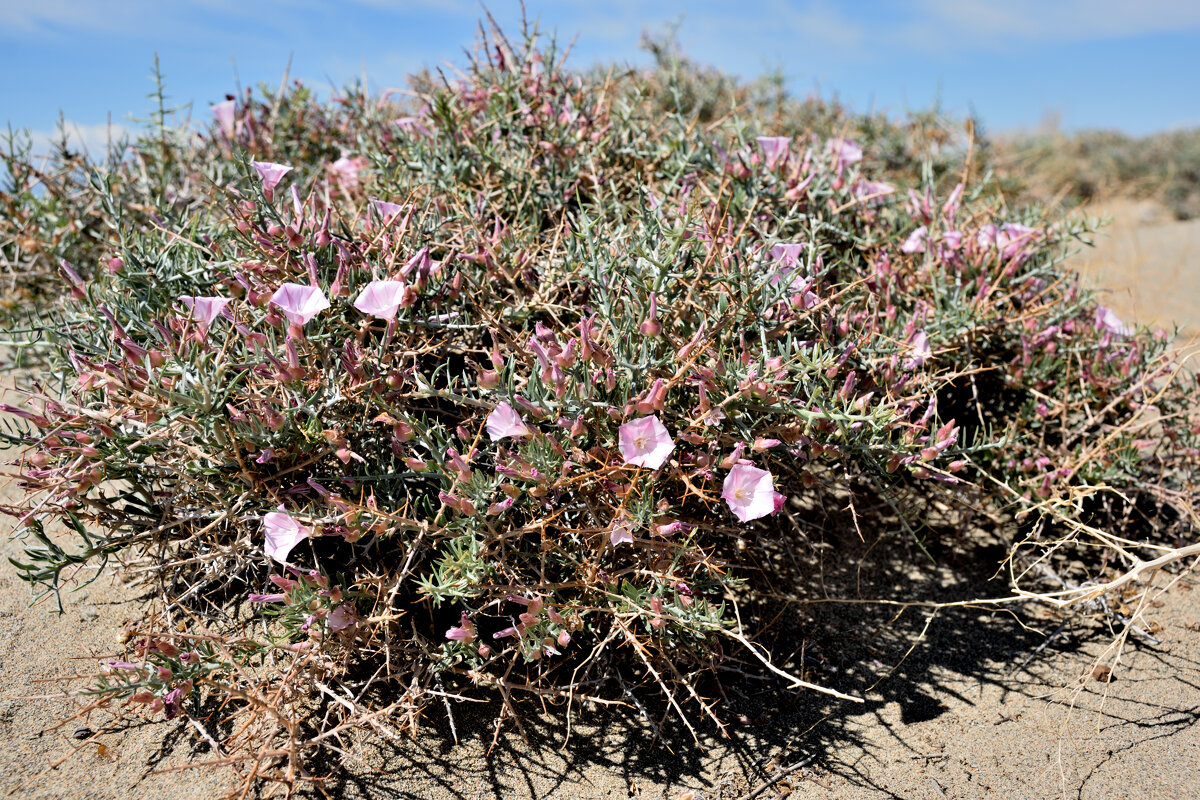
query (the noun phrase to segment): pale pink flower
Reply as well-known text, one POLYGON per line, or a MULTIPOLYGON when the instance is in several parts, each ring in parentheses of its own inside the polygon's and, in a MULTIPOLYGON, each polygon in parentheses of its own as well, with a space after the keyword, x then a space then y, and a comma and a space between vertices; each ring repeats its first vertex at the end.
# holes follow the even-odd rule
POLYGON ((862 181, 853 186, 853 193, 855 197, 861 200, 878 200, 882 197, 896 192, 895 187, 885 182, 879 181, 862 181))
POLYGON ((215 319, 219 317, 226 306, 232 301, 228 298, 216 297, 202 297, 182 296, 178 299, 189 311, 192 319, 200 324, 205 331, 215 319))
POLYGON ((621 517, 613 522, 610 532, 610 542, 614 546, 624 543, 633 543, 634 539, 632 534, 634 527, 633 521, 626 517, 621 517))
POLYGON ((1102 306, 1098 306, 1095 313, 1096 325, 1098 330, 1103 330, 1115 335, 1125 337, 1133 334, 1134 330, 1123 323, 1115 313, 1109 308, 1102 306))
POLYGON ((766 161, 766 165, 768 169, 773 169, 781 162, 787 159, 790 143, 790 137, 757 137, 757 141, 763 151, 766 161))
POLYGON ((360 173, 367 165, 367 158, 360 156, 350 157, 343 155, 328 166, 333 173, 337 183, 346 188, 351 189, 358 186, 360 173))
POLYGON ((432 132, 423 122, 421 117, 413 116, 407 116, 394 119, 393 123, 402 130, 410 134, 419 134, 427 136, 432 136, 432 132))
POLYGON ((770 250, 770 255, 773 261, 784 267, 793 267, 797 266, 803 249, 803 244, 795 243, 786 244, 780 243, 772 246, 770 250))
POLYGON ((385 226, 390 225, 405 213, 411 210, 412 205, 403 205, 376 199, 370 201, 382 219, 385 226))
POLYGON ((722 497, 739 520, 746 522, 766 516, 775 512, 777 494, 774 490, 773 477, 770 472, 749 465, 738 463, 731 468, 722 486, 722 497))
POLYGON ((927 230, 926 226, 920 226, 909 235, 901 246, 901 251, 910 254, 920 252, 925 249, 927 230))
POLYGON ((906 369, 916 369, 922 366, 931 355, 931 351, 927 335, 922 331, 917 331, 910 339, 908 343, 912 353, 911 357, 906 360, 902 366, 906 369))
POLYGON ((668 431, 655 414, 625 423, 619 427, 619 444, 624 463, 654 469, 661 468, 674 448, 674 443, 668 431))
POLYGON ((295 283, 284 283, 276 290, 270 299, 270 303, 278 307, 292 324, 302 326, 330 305, 328 300, 319 288, 295 283))
POLYGON ((530 431, 517 411, 506 402, 501 402, 488 416, 486 422, 486 431, 493 442, 506 438, 519 438, 530 435, 530 431))
POLYGON ((996 234, 996 244, 1001 250, 1002 258, 1012 258, 1019 255, 1037 233, 1037 229, 1017 223, 1004 223, 996 234))
POLYGON ((236 104, 235 100, 227 100, 211 106, 210 110, 214 116, 223 134, 230 139, 234 137, 236 130, 235 116, 236 104))
POLYGON ((337 632, 344 630, 356 624, 357 618, 353 608, 347 604, 341 604, 334 609, 328 616, 327 621, 331 630, 337 632))
POLYGON ((475 626, 468 616, 466 612, 462 612, 460 618, 460 626, 450 628, 446 633, 446 638, 453 641, 458 641, 464 643, 470 643, 476 640, 476 631, 475 626))
POLYGON ((262 182, 264 191, 268 198, 272 196, 274 190, 284 175, 294 169, 290 166, 271 162, 262 162, 252 161, 251 165, 258 173, 262 182))
POLYGON ((296 545, 308 538, 310 529, 302 525, 283 510, 283 505, 278 512, 271 512, 263 516, 263 523, 265 535, 264 552, 267 556, 282 564, 286 564, 288 555, 296 545))
POLYGON ((858 162, 862 160, 863 154, 861 147, 854 141, 840 137, 829 139, 828 146, 829 151, 837 157, 837 165, 839 169, 858 162))
POLYGON ((377 318, 390 321, 394 319, 398 309, 402 303, 406 286, 404 282, 392 280, 374 280, 366 286, 355 301, 353 306, 358 310, 377 318))

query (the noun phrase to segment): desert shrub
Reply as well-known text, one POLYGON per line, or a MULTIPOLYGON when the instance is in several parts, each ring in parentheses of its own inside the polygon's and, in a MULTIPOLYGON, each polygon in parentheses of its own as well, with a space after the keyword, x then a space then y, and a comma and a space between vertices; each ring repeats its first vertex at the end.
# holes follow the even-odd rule
POLYGON ((999 143, 999 160, 1024 173, 1027 179, 1020 182, 1021 188, 1030 195, 1045 198, 1057 197, 1071 205, 1120 196, 1159 200, 1181 221, 1200 215, 1200 132, 1193 130, 1170 131, 1142 137, 1130 136, 1116 131, 1088 130, 1072 134, 1053 132, 1011 138, 999 143))
MULTIPOLYGON (((414 724, 422 707, 449 690, 494 692, 511 714, 521 694, 555 702, 619 695, 631 664, 691 728, 689 705, 712 714, 695 681, 734 650, 784 678, 733 608, 765 587, 738 545, 750 529, 766 541, 796 540, 801 501, 834 487, 868 487, 916 535, 905 509, 931 496, 1014 520, 1013 547, 1066 582, 1106 577, 1057 571, 1054 553, 1101 543, 1134 563, 1165 536, 1192 531, 1198 430, 1192 380, 1167 361, 1165 337, 1128 329, 1081 288, 1060 262, 1087 225, 1008 212, 990 183, 944 149, 920 162, 910 134, 944 124, 857 121, 853 141, 842 122, 787 134, 731 109, 701 126, 697 101, 672 106, 662 89, 679 76, 572 72, 534 41, 488 41, 458 84, 418 75, 412 108, 356 90, 322 103, 301 86, 224 100, 201 133, 153 128, 107 165, 82 165, 73 208, 103 209, 88 249, 46 238, 54 223, 42 196, 12 195, 41 251, 62 254, 67 291, 30 328, 50 360, 22 402, 7 405, 25 499, 13 510, 27 545, 20 573, 44 593, 118 558, 152 588, 144 619, 129 629, 126 654, 103 665, 95 702, 142 704, 169 716, 227 702, 252 715, 224 745, 287 756, 289 778, 301 753, 351 725, 414 724), (338 696, 318 721, 308 714, 316 697, 338 696)), ((1094 592, 1069 582, 1062 603, 1094 592)), ((1018 591, 1037 591, 1033 578, 1014 577, 1018 591)))

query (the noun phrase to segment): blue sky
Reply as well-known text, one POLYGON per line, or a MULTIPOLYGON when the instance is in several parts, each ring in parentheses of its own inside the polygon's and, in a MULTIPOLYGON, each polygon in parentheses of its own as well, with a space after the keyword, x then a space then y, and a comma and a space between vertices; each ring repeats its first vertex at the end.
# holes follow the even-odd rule
MULTIPOLYGON (((646 64, 637 43, 643 30, 658 31, 681 19, 678 38, 688 56, 744 76, 780 68, 796 93, 835 94, 858 109, 902 110, 927 106, 937 98, 951 113, 977 112, 991 131, 1034 128, 1049 113, 1059 113, 1064 128, 1106 127, 1141 134, 1169 128, 1200 126, 1200 2, 1196 0, 859 0, 850 3, 827 0, 528 0, 529 16, 564 39, 578 37, 572 56, 577 67, 604 61, 646 64)), ((373 87, 403 86, 404 75, 424 65, 463 62, 463 49, 472 43, 481 6, 470 0, 0 0, 0 120, 43 133, 53 128, 60 111, 83 138, 96 142, 109 118, 126 126, 129 115, 147 112, 154 52, 158 52, 173 102, 194 102, 200 114, 235 87, 264 81, 277 84, 291 56, 293 76, 324 88, 365 74, 373 87)), ((517 0, 491 0, 492 14, 514 31, 520 15, 517 0)))

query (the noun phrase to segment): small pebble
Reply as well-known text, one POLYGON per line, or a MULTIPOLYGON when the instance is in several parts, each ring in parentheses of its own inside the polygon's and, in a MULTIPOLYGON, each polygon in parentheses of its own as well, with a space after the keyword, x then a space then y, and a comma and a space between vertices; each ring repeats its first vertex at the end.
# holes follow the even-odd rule
POLYGON ((88 727, 82 726, 75 729, 73 733, 73 738, 80 740, 85 740, 89 738, 93 735, 94 731, 88 727))

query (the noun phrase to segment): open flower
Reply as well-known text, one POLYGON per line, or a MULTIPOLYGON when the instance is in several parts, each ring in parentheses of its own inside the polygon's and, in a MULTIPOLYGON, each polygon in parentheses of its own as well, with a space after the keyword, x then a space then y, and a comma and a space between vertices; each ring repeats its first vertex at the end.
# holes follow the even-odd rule
POLYGON ((655 414, 627 422, 619 428, 619 444, 624 463, 645 467, 651 469, 658 469, 664 464, 674 447, 674 443, 668 431, 655 414))
POLYGON ((389 225, 405 213, 411 210, 412 205, 403 205, 376 199, 370 201, 381 218, 385 226, 389 225))
POLYGON ((366 286, 355 301, 353 306, 358 310, 377 318, 390 321, 394 319, 398 309, 402 303, 406 285, 403 281, 389 280, 374 280, 366 286))
POLYGON ((227 138, 232 139, 236 131, 235 115, 236 107, 236 102, 233 100, 227 100, 211 106, 210 109, 222 132, 227 138))
POLYGON ((506 438, 519 438, 530 435, 530 431, 516 410, 506 402, 501 402, 488 416, 486 422, 486 431, 493 442, 506 438))
POLYGON ((1115 335, 1125 337, 1133 334, 1134 330, 1123 323, 1117 315, 1109 308, 1102 306, 1097 306, 1095 314, 1096 326, 1098 330, 1106 331, 1115 335))
POLYGON ((750 465, 738 463, 731 468, 723 484, 721 496, 741 522, 747 522, 774 513, 777 509, 777 494, 774 490, 773 477, 769 471, 760 469, 750 465))
POLYGON ((634 529, 634 522, 627 517, 622 516, 615 520, 612 525, 610 532, 610 541, 613 546, 623 543, 633 543, 634 539, 632 534, 634 529))
POLYGON ((198 323, 205 332, 216 318, 220 316, 225 307, 232 301, 228 298, 216 297, 202 297, 182 296, 178 299, 189 311, 192 319, 198 323))
POLYGON ((829 139, 828 146, 829 151, 836 156, 838 170, 862 160, 863 154, 861 147, 854 141, 840 137, 829 139))
POLYGON ((799 243, 780 243, 772 246, 769 252, 773 261, 783 267, 789 268, 797 266, 803 249, 804 245, 799 243))
POLYGON ((901 246, 901 251, 910 254, 920 252, 924 250, 926 245, 927 231, 927 226, 920 226, 909 235, 901 246))
POLYGON ((331 630, 337 632, 344 630, 356 624, 357 618, 353 608, 349 605, 343 603, 335 608, 328 616, 327 621, 331 630))
POLYGON ((295 283, 284 283, 276 290, 270 299, 270 303, 278 307, 289 321, 295 325, 302 326, 330 305, 328 300, 319 288, 295 283))
POLYGON ((767 168, 772 169, 787 158, 790 144, 790 137, 757 137, 757 141, 764 153, 767 168))
POLYGON ((356 188, 359 184, 360 173, 367 165, 366 157, 360 156, 349 157, 344 155, 329 164, 329 169, 333 173, 335 181, 344 188, 351 189, 356 188))
POLYGON ((291 166, 270 162, 262 162, 252 161, 251 165, 259 174, 265 194, 268 198, 272 197, 274 190, 284 175, 293 170, 291 166))
POLYGON ((288 555, 294 547, 309 536, 311 529, 302 525, 283 510, 283 505, 278 512, 271 512, 263 516, 263 523, 265 535, 264 552, 267 556, 282 564, 286 564, 288 555))
POLYGON ((470 643, 476 640, 476 631, 475 626, 465 611, 460 615, 460 626, 450 628, 446 633, 446 638, 450 640, 465 643, 470 643))
POLYGON ((904 369, 916 369, 921 367, 928 359, 931 355, 931 351, 927 335, 922 331, 917 331, 911 338, 908 343, 912 354, 903 364, 904 369))

